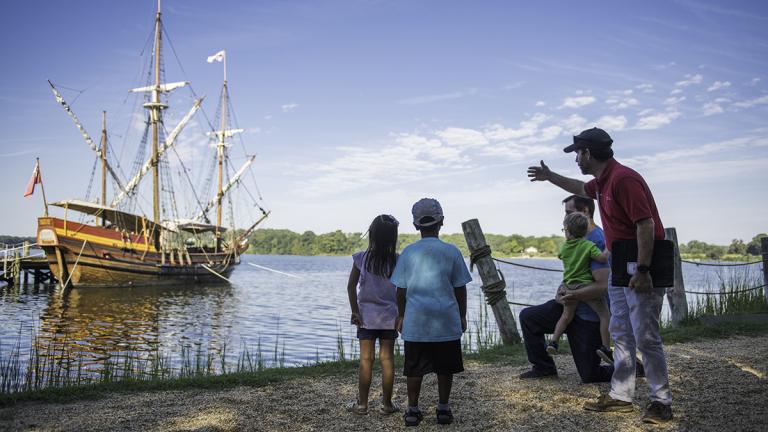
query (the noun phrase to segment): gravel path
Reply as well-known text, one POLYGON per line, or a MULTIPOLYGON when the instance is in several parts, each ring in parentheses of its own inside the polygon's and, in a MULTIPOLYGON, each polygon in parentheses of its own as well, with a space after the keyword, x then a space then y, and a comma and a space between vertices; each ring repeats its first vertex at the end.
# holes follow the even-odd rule
MULTIPOLYGON (((388 430, 404 430, 402 418, 397 415, 383 417, 378 414, 378 390, 372 390, 370 414, 358 417, 346 413, 341 404, 355 397, 356 376, 341 376, 316 379, 299 379, 264 387, 240 387, 222 390, 193 390, 116 394, 97 400, 86 400, 63 404, 29 402, 0 410, 0 430, 123 431, 196 431, 283 430, 287 431, 388 430)), ((628 431, 649 429, 638 420, 648 396, 645 380, 639 379, 635 413, 628 414, 604 414, 584 411, 581 405, 607 389, 607 384, 581 385, 570 356, 558 356, 559 378, 521 381, 516 376, 527 368, 501 363, 486 365, 467 363, 467 371, 455 377, 452 401, 456 420, 452 426, 438 426, 433 415, 436 398, 436 382, 433 375, 425 379, 421 400, 426 416, 418 430, 503 430, 528 431, 551 430, 628 431)), ((733 338, 672 345, 667 348, 674 402, 674 421, 659 429, 701 431, 768 430, 768 335, 755 338, 733 338)), ((396 377, 396 401, 405 406, 406 399, 404 378, 396 377)))

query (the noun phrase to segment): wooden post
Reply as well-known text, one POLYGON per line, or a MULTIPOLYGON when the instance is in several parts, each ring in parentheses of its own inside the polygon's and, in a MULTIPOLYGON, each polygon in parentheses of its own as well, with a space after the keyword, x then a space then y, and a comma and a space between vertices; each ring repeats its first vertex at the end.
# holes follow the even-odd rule
POLYGON ((686 317, 688 313, 688 307, 684 284, 684 280, 682 270, 682 263, 678 243, 677 236, 675 228, 665 228, 665 238, 674 243, 674 286, 667 289, 667 299, 670 307, 672 318, 672 322, 674 326, 679 325, 686 317))
POLYGON ((763 290, 766 301, 768 304, 768 237, 762 237, 761 240, 761 246, 763 270, 763 277, 764 285, 763 290))
MULTIPOLYGON (((516 321, 508 302, 505 297, 491 306, 499 330, 504 344, 520 344, 521 338, 517 330, 516 321)), ((487 245, 484 235, 477 219, 472 219, 461 224, 470 253, 477 251, 487 245)), ((483 286, 489 286, 492 284, 503 283, 490 255, 478 259, 475 264, 481 277, 483 286)))

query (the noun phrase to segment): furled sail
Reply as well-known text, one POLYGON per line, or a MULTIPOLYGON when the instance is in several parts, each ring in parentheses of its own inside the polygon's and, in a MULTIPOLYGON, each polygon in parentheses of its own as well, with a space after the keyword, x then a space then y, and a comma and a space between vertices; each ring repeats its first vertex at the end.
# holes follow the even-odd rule
MULTIPOLYGON (((175 143, 176 139, 186 125, 200 107, 203 100, 201 97, 200 99, 196 100, 189 112, 185 116, 177 125, 169 135, 163 144, 158 150, 158 158, 175 143)), ((152 167, 152 160, 148 159, 137 174, 130 180, 126 186, 112 201, 110 205, 114 206, 118 204, 136 188, 142 178, 152 167)))
MULTIPOLYGON (((224 196, 239 180, 242 175, 254 160, 255 156, 248 156, 248 158, 242 167, 237 172, 227 184, 222 188, 221 195, 224 196)), ((215 206, 217 202, 216 197, 207 203, 207 204, 193 220, 199 221, 203 219, 208 211, 215 206)))
MULTIPOLYGON (((177 82, 162 84, 160 84, 159 89, 162 92, 169 92, 175 89, 183 87, 189 84, 188 80, 181 82, 177 82)), ((157 88, 154 86, 147 86, 145 87, 135 88, 128 91, 133 93, 148 92, 154 91, 157 88)))
MULTIPOLYGON (((86 142, 97 155, 100 155, 100 151, 77 117, 50 80, 47 80, 50 86, 56 99, 57 103, 59 103, 72 119, 84 138, 86 142)), ((124 192, 125 188, 116 173, 107 161, 106 167, 121 191, 124 192)))

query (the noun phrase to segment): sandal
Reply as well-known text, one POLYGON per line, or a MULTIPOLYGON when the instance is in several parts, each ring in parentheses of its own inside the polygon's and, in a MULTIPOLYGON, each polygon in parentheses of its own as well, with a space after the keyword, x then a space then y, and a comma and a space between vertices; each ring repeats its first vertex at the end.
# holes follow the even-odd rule
POLYGON ((454 418, 451 410, 450 409, 444 410, 436 409, 436 413, 437 421, 438 424, 444 424, 442 425, 450 424, 453 422, 454 418))
POLYGON ((403 416, 406 426, 418 426, 423 419, 423 415, 421 411, 413 411, 409 408, 403 416))
POLYGON ((387 407, 382 404, 380 408, 379 413, 382 415, 390 415, 401 411, 400 406, 393 402, 390 407, 387 407))
POLYGON ((366 415, 368 412, 367 406, 363 406, 358 403, 360 402, 356 400, 346 404, 346 409, 347 411, 356 415, 366 415))

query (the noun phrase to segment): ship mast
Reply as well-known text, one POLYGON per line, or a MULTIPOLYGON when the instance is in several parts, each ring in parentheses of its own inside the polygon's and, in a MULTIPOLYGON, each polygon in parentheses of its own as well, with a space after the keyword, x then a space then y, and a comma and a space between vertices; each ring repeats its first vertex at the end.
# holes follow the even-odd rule
MULTIPOLYGON (((102 183, 101 204, 105 206, 107 205, 106 177, 107 173, 107 145, 106 122, 106 111, 102 111, 102 125, 101 148, 101 153, 100 153, 102 164, 102 183)), ((101 225, 106 227, 106 216, 102 215, 101 225)))
POLYGON ((216 240, 216 251, 219 251, 221 243, 221 233, 220 228, 222 225, 222 209, 223 187, 224 160, 225 156, 226 117, 227 99, 227 79, 226 52, 224 52, 223 57, 224 76, 221 101, 221 127, 219 135, 219 142, 217 146, 218 172, 217 205, 216 240))
POLYGON ((160 206, 159 202, 160 198, 159 189, 159 154, 158 150, 159 134, 159 129, 158 125, 161 115, 161 111, 168 107, 160 101, 160 96, 162 89, 160 83, 161 40, 161 23, 160 0, 157 1, 157 13, 155 23, 154 71, 155 79, 154 88, 152 89, 151 102, 143 104, 145 108, 149 109, 151 114, 152 150, 153 192, 153 221, 157 224, 161 224, 160 206))

